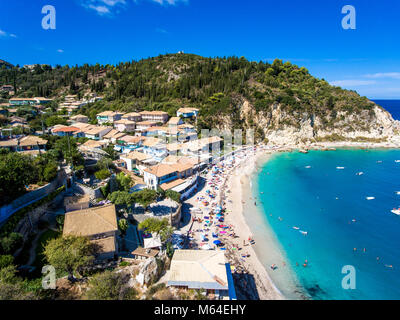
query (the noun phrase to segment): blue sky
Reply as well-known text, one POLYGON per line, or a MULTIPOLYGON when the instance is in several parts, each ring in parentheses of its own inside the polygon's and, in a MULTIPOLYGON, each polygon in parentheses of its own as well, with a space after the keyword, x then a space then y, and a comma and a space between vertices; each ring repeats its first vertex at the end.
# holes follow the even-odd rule
POLYGON ((398 38, 400 31, 400 2, 396 0, 245 0, 45 0, 15 0, 11 1, 1 0, 0 23, 0 58, 19 65, 39 63, 70 65, 89 63, 113 64, 125 61, 181 51, 207 56, 244 56, 250 60, 271 61, 275 58, 280 58, 308 68, 313 75, 349 89, 353 89, 370 98, 400 98, 400 42, 398 38), (45 30, 40 26, 43 16, 41 12, 43 5, 53 5, 56 9, 56 30, 45 30), (343 16, 342 7, 349 4, 356 8, 356 30, 344 30, 341 23, 343 16))

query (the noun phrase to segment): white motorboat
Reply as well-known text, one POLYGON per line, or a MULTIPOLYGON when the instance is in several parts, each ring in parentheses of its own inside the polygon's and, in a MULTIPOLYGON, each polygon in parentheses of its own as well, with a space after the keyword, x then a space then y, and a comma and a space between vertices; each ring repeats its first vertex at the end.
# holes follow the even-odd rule
POLYGON ((391 211, 391 212, 397 215, 400 215, 400 208, 396 209, 396 208, 392 210, 391 211))

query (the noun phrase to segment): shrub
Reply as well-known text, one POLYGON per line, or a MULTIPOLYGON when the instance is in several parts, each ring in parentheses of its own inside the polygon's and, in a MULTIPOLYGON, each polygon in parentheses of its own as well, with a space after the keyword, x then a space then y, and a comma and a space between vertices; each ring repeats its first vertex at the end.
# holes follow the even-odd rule
POLYGON ((0 241, 1 247, 3 252, 7 254, 12 253, 20 246, 21 246, 23 242, 23 238, 21 234, 13 232, 14 233, 10 233, 7 237, 2 238, 0 241))
POLYGON ((110 271, 106 271, 96 275, 89 280, 89 290, 87 291, 86 298, 90 300, 124 300, 135 299, 137 294, 136 290, 132 288, 125 289, 125 279, 121 273, 114 273, 110 271))
POLYGON ((126 234, 127 228, 128 230, 129 225, 126 219, 120 219, 118 222, 118 226, 120 230, 123 233, 121 234, 126 234))
POLYGON ((178 203, 181 203, 180 197, 181 199, 181 194, 175 191, 169 190, 167 190, 165 194, 166 196, 167 197, 172 200, 178 203))
POLYGON ((166 287, 165 283, 159 283, 161 284, 151 286, 147 292, 148 297, 149 296, 152 296, 159 291, 165 289, 166 287))
POLYGON ((56 220, 59 230, 62 231, 63 229, 65 217, 64 215, 58 215, 56 218, 56 220))
POLYGON ((0 255, 0 269, 7 267, 13 264, 14 260, 14 257, 11 255, 0 255))
POLYGON ((104 169, 100 170, 95 173, 95 177, 100 180, 104 180, 110 177, 111 175, 111 174, 108 169, 104 169))
POLYGON ((131 265, 131 263, 127 261, 123 261, 118 265, 121 267, 126 267, 131 265))

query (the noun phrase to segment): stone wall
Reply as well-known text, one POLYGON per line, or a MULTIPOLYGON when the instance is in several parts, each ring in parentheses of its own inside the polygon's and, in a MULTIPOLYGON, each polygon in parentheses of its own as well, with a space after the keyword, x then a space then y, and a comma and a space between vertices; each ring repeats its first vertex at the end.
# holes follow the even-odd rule
POLYGON ((180 203, 177 208, 176 212, 171 215, 157 216, 148 213, 144 214, 134 214, 132 215, 134 219, 140 223, 141 222, 149 218, 164 219, 168 219, 170 224, 175 227, 179 227, 179 225, 181 218, 182 205, 180 203))
POLYGON ((66 176, 64 171, 62 170, 56 179, 50 183, 44 186, 33 191, 29 192, 22 196, 16 199, 9 204, 0 208, 0 224, 7 220, 9 217, 19 210, 29 205, 38 201, 46 196, 64 184, 66 176))
POLYGON ((27 214, 20 221, 14 231, 20 233, 24 238, 26 241, 30 233, 37 231, 38 222, 49 209, 50 206, 57 205, 62 205, 65 193, 66 192, 62 192, 55 198, 51 201, 33 210, 27 214))

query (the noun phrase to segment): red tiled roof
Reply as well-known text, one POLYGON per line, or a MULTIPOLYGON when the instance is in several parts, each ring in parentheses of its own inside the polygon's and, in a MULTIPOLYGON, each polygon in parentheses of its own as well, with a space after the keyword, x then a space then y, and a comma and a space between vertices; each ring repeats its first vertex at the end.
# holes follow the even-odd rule
POLYGON ((64 127, 60 128, 53 130, 53 132, 75 132, 82 131, 78 128, 74 127, 64 127))

